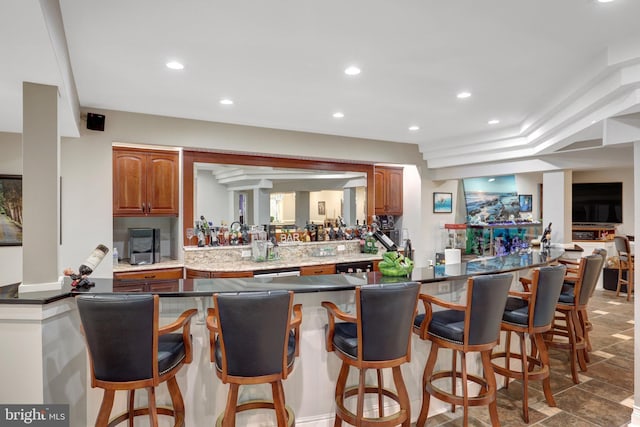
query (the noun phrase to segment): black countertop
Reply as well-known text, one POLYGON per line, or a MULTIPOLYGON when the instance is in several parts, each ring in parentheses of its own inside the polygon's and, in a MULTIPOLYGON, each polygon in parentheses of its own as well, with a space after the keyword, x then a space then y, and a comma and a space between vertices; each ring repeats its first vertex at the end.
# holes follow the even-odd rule
POLYGON ((282 289, 291 290, 297 293, 339 291, 352 289, 360 285, 394 283, 412 281, 431 283, 463 279, 476 275, 511 272, 545 265, 556 260, 562 256, 564 249, 552 249, 548 251, 534 250, 530 253, 478 258, 473 260, 456 264, 414 269, 411 277, 387 277, 378 272, 308 276, 200 279, 169 280, 163 281, 146 281, 142 280, 118 281, 118 285, 114 288, 112 279, 93 279, 96 286, 79 290, 71 287, 68 279, 59 290, 20 293, 12 292, 6 294, 0 293, 0 304, 46 304, 84 293, 147 292, 155 293, 165 297, 184 297, 209 296, 217 292, 232 292, 282 289))

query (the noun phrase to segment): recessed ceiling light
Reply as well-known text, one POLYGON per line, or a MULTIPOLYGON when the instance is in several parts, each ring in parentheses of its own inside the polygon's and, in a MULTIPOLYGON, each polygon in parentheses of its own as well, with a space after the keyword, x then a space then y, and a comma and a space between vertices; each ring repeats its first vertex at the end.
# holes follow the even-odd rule
POLYGON ((489 177, 488 182, 494 182, 495 180, 495 178, 490 178, 489 177))
POLYGON ((360 74, 361 72, 360 68, 359 68, 355 66, 350 66, 344 70, 344 73, 350 76, 354 76, 360 74))
POLYGON ((171 69, 176 70, 180 70, 184 69, 184 65, 181 63, 176 61, 173 61, 166 63, 166 66, 171 69))
POLYGON ((457 98, 462 99, 469 98, 471 95, 471 93, 466 91, 464 91, 457 94, 457 98))
POLYGON ((489 120, 488 123, 490 125, 495 125, 500 123, 500 120, 496 119, 491 119, 493 120, 489 120))
POLYGON ((343 118, 344 116, 345 115, 341 112, 335 112, 333 115, 334 118, 343 118))
POLYGON ((596 0, 600 3, 607 3, 612 2, 615 0, 596 0))
POLYGON ((234 103, 234 101, 230 99, 226 98, 220 100, 220 104, 225 105, 233 105, 234 103))
POLYGON ((417 131, 421 128, 420 127, 416 125, 413 125, 408 128, 411 131, 417 131))

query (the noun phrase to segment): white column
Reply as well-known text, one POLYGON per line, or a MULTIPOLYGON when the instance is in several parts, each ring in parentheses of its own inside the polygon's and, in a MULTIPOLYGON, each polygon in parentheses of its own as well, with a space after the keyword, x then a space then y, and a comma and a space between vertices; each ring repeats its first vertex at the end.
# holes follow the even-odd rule
POLYGON ((571 171, 554 171, 543 173, 543 228, 552 222, 552 230, 551 243, 567 243, 571 241, 571 213, 572 175, 571 171))
POLYGON ((256 224, 261 225, 266 224, 267 226, 270 222, 270 189, 257 188, 253 191, 254 199, 253 197, 254 205, 254 218, 256 218, 256 224))
POLYGON ((298 228, 304 229, 305 225, 309 222, 310 216, 310 191, 295 191, 295 223, 298 228))
POLYGON ((356 187, 349 187, 343 189, 343 210, 344 220, 347 225, 355 225, 356 220, 357 216, 356 193, 356 187))
MULTIPOLYGON (((640 426, 640 328, 634 328, 634 402, 630 425, 636 427, 640 426)), ((636 213, 640 212, 640 141, 633 142, 634 152, 634 217, 638 218, 636 213)), ((640 304, 639 299, 634 297, 634 318, 639 318, 640 314, 640 304)), ((634 236, 640 236, 640 221, 636 220, 634 223, 634 236)), ((636 264, 634 272, 634 283, 637 284, 640 279, 640 272, 636 264)), ((638 253, 637 245, 634 252, 638 253)), ((635 287, 637 296, 637 287, 635 287)))
POLYGON ((59 266, 59 229, 60 221, 59 188, 60 141, 58 131, 58 87, 25 82, 23 86, 23 132, 22 149, 23 169, 23 290, 29 289, 25 285, 56 285, 61 274, 59 266))

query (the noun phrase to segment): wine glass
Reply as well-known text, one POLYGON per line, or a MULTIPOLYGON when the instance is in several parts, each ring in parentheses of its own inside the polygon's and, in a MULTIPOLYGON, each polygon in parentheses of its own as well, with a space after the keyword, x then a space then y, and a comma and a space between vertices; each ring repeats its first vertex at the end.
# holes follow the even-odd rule
POLYGON ((188 240, 190 240, 194 237, 196 237, 194 233, 194 228, 186 228, 186 236, 188 240))

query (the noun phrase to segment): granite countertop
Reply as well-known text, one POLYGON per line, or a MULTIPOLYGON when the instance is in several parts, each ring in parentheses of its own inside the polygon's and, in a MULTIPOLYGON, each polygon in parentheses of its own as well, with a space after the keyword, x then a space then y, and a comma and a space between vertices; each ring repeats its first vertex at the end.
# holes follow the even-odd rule
POLYGON ((313 257, 306 257, 295 259, 285 259, 271 260, 263 262, 255 262, 248 258, 240 262, 208 264, 209 263, 190 263, 184 267, 195 270, 208 271, 250 271, 279 270, 307 266, 348 263, 381 260, 383 255, 379 254, 359 254, 351 254, 313 257))
POLYGON ((178 268, 185 267, 193 270, 222 272, 229 271, 252 271, 279 270, 305 266, 335 264, 371 261, 382 260, 382 254, 365 254, 359 253, 357 254, 351 254, 313 257, 307 257, 296 259, 281 259, 262 262, 255 262, 248 258, 240 262, 228 263, 190 263, 186 264, 181 261, 168 258, 163 258, 159 263, 138 265, 130 265, 125 258, 112 268, 114 273, 152 270, 170 268, 178 268))
MULTIPOLYGON (((162 281, 161 289, 155 290, 154 285, 159 281, 131 280, 132 284, 142 284, 147 287, 146 292, 153 292, 165 297, 186 297, 209 296, 217 292, 231 292, 281 289, 290 290, 299 293, 337 291, 353 289, 358 285, 381 284, 415 281, 425 284, 449 281, 463 280, 474 275, 493 274, 518 271, 545 265, 555 261, 564 254, 564 250, 553 248, 547 252, 534 250, 528 253, 479 258, 458 264, 436 266, 432 268, 416 268, 410 277, 386 277, 378 272, 289 277, 271 277, 212 279, 181 279, 162 281)), ((94 279, 95 287, 77 290, 71 287, 67 277, 61 289, 38 292, 19 293, 14 296, 4 297, 0 296, 0 304, 32 304, 41 305, 85 293, 100 293, 127 292, 127 286, 120 286, 114 289, 113 279, 94 279)))

